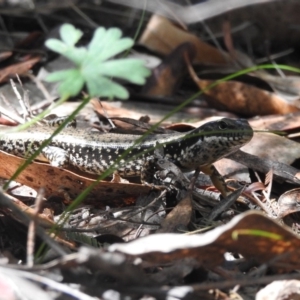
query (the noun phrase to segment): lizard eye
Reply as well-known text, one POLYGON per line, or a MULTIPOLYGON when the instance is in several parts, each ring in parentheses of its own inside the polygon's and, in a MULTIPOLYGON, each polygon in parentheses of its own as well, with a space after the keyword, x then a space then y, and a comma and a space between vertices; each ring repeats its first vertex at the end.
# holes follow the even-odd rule
POLYGON ((221 130, 228 129, 228 126, 226 122, 222 121, 219 122, 219 127, 221 130))

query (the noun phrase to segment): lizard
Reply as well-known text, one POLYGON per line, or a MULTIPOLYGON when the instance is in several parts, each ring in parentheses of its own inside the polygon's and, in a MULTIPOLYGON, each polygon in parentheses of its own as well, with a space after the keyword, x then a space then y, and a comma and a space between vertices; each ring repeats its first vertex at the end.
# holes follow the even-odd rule
MULTIPOLYGON (((232 119, 224 118, 217 121, 212 121, 185 133, 180 132, 145 135, 140 143, 135 143, 142 135, 128 134, 90 132, 72 127, 63 129, 58 135, 54 136, 48 146, 43 149, 36 160, 49 162, 52 166, 64 168, 71 165, 84 172, 101 175, 119 159, 115 167, 119 175, 123 177, 140 176, 143 183, 144 166, 155 157, 155 149, 159 148, 162 157, 172 163, 184 172, 195 170, 200 170, 210 175, 214 184, 221 192, 223 196, 227 195, 223 184, 219 183, 219 175, 212 163, 236 151, 251 140, 253 134, 253 130, 246 119, 232 119), (129 160, 124 157, 119 157, 127 150, 129 160)), ((45 126, 34 126, 19 132, 3 132, 0 128, 0 150, 17 156, 25 158, 37 151, 42 143, 51 136, 53 128, 45 126)))

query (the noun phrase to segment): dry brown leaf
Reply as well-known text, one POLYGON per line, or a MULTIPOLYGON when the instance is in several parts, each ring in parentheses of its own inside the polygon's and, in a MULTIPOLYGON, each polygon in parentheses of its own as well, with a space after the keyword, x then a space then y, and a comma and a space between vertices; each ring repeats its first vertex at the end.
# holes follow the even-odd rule
POLYGON ((244 83, 233 81, 220 82, 217 86, 207 89, 214 81, 197 79, 193 76, 192 76, 196 84, 203 90, 205 94, 211 97, 210 103, 214 106, 220 109, 224 109, 247 116, 277 114, 286 114, 299 111, 297 107, 289 104, 282 98, 271 92, 263 90, 253 86, 244 83))
POLYGON ((1 125, 12 126, 16 126, 19 124, 15 122, 2 117, 0 117, 0 123, 1 125))
POLYGON ((284 163, 279 162, 268 158, 261 158, 242 151, 238 149, 237 151, 227 156, 228 158, 243 164, 253 170, 258 171, 262 173, 267 173, 271 168, 274 173, 274 177, 278 182, 288 181, 292 182, 300 186, 300 181, 296 175, 299 170, 295 168, 284 163))
POLYGON ((148 78, 146 83, 143 88, 142 93, 148 96, 169 96, 173 95, 176 90, 179 86, 180 81, 187 71, 186 58, 190 61, 192 61, 195 54, 195 49, 192 43, 184 43, 175 48, 163 61, 159 66, 152 70, 152 75, 148 78))
POLYGON ((249 194, 254 192, 261 191, 266 189, 265 185, 261 182, 255 182, 251 184, 247 187, 246 186, 245 192, 249 194))
POLYGON ((113 106, 109 102, 103 101, 100 103, 98 99, 92 99, 91 102, 95 111, 102 115, 107 115, 112 118, 113 117, 122 117, 127 116, 125 117, 139 120, 138 119, 143 116, 142 114, 135 111, 122 108, 113 106))
POLYGON ((15 76, 16 74, 21 75, 25 73, 32 68, 35 64, 39 62, 41 58, 38 56, 30 58, 28 60, 14 64, 0 70, 0 81, 1 83, 7 80, 12 76, 15 76))
POLYGON ((299 128, 300 128, 300 112, 294 112, 296 113, 281 115, 275 115, 265 116, 248 120, 252 128, 261 130, 262 129, 285 131, 295 130, 299 128))
POLYGON ((230 178, 230 180, 234 179, 235 180, 241 181, 249 183, 251 182, 248 168, 241 164, 237 162, 233 161, 229 159, 224 158, 214 163, 214 165, 217 169, 218 171, 225 179, 230 178))
POLYGON ((161 228, 155 232, 159 233, 176 232, 180 226, 187 227, 190 222, 192 213, 192 204, 191 197, 190 193, 187 193, 186 197, 180 201, 176 207, 172 210, 162 222, 161 224, 161 228))
POLYGON ((300 298, 300 281, 298 280, 278 280, 271 283, 259 291, 256 295, 256 300, 299 300, 300 298))
POLYGON ((51 219, 44 214, 43 213, 36 215, 36 211, 32 208, 28 206, 24 203, 16 198, 6 194, 6 195, 22 212, 26 213, 26 215, 32 218, 36 218, 39 224, 40 225, 44 227, 49 228, 53 227, 56 224, 51 219))
POLYGON ((1 62, 8 58, 12 56, 13 52, 9 51, 5 51, 7 52, 1 52, 0 55, 0 62, 1 62))
POLYGON ((279 215, 280 219, 292 213, 299 212, 300 210, 300 188, 296 188, 288 191, 281 195, 278 200, 279 215))
POLYGON ((169 54, 173 50, 179 46, 180 44, 188 42, 194 45, 196 50, 196 56, 194 62, 205 65, 212 65, 216 66, 225 65, 229 65, 231 60, 228 55, 224 52, 222 52, 210 45, 201 41, 198 37, 179 28, 167 19, 161 16, 157 15, 153 15, 150 20, 148 24, 139 41, 139 42, 147 47, 152 50, 165 55, 169 54))
POLYGON ((238 151, 228 157, 230 159, 225 158, 214 163, 219 172, 223 175, 229 174, 229 178, 232 178, 244 181, 249 182, 249 173, 248 168, 264 173, 268 173, 272 169, 277 180, 291 181, 298 185, 300 176, 297 179, 298 170, 290 166, 294 161, 300 158, 300 144, 294 141, 278 135, 271 133, 255 132, 252 140, 238 151), (232 161, 232 159, 240 163, 238 164, 232 161))
POLYGON ((259 157, 259 158, 264 159, 264 158, 273 160, 274 161, 284 163, 290 166, 294 161, 300 157, 300 144, 296 142, 281 136, 271 133, 256 132, 250 142, 241 149, 246 152, 259 157))
POLYGON ((296 269, 300 267, 299 261, 300 247, 300 239, 296 236, 288 229, 282 226, 275 221, 268 218, 261 213, 255 212, 248 212, 234 217, 228 224, 219 227, 207 233, 194 235, 172 234, 158 234, 152 235, 124 244, 114 244, 107 249, 112 252, 116 251, 154 263, 160 263, 169 262, 173 260, 180 260, 187 257, 192 257, 198 260, 199 263, 209 267, 216 266, 224 260, 224 253, 229 251, 242 254, 246 258, 253 258, 262 263, 275 259, 282 266, 284 262, 287 268, 296 269))
MULTIPOLYGON (((71 199, 75 199, 82 191, 95 182, 94 179, 87 177, 87 174, 79 175, 71 171, 54 167, 48 164, 33 162, 17 177, 16 181, 20 183, 31 187, 36 190, 42 187, 44 188, 46 197, 53 196, 62 196, 61 188, 66 192, 71 199)), ((86 198, 85 203, 90 203, 98 207, 104 207, 105 205, 116 206, 122 206, 134 203, 137 197, 143 194, 150 193, 151 187, 145 185, 137 184, 112 183, 110 182, 102 181, 96 185, 89 195, 86 198)), ((5 153, 0 151, 0 163, 1 167, 0 172, 0 177, 7 179, 11 178, 17 168, 25 162, 24 159, 11 155, 5 153)))
POLYGON ((289 104, 282 98, 273 93, 255 87, 241 82, 231 81, 219 82, 215 87, 209 87, 216 81, 208 80, 203 80, 199 78, 191 65, 189 63, 188 67, 190 75, 194 81, 203 92, 211 98, 210 103, 214 106, 220 109, 227 110, 248 116, 274 114, 285 114, 300 111, 297 107, 289 104))
MULTIPOLYGON (((4 195, 9 198, 12 203, 19 209, 29 217, 37 221, 39 225, 47 229, 54 228, 55 224, 53 220, 48 217, 43 213, 36 214, 36 213, 35 209, 28 206, 22 202, 15 198, 9 195, 4 195)), ((52 237, 58 242, 62 244, 67 247, 74 249, 75 247, 75 243, 70 241, 68 238, 67 239, 64 232, 59 232, 61 233, 56 232, 56 234, 52 233, 52 237)), ((8 208, 4 206, 1 206, 1 213, 3 213, 9 215, 18 220, 18 215, 15 215, 15 211, 10 209, 6 209, 8 208)))

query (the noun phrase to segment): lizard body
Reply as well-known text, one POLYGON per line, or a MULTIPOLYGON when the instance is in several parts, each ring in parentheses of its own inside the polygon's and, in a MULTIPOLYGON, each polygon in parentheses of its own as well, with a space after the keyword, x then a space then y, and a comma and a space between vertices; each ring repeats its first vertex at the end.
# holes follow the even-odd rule
MULTIPOLYGON (((74 128, 65 128, 58 135, 54 136, 49 145, 42 150, 38 160, 50 162, 53 166, 64 167, 71 165, 85 172, 96 174, 102 174, 119 159, 116 168, 118 173, 125 177, 141 175, 143 165, 154 155, 156 147, 160 149, 164 158, 172 162, 184 172, 202 168, 206 168, 221 158, 234 152, 252 139, 253 131, 248 122, 243 119, 234 120, 225 118, 220 120, 209 122, 188 132, 180 133, 153 134, 147 135, 140 143, 134 144, 141 135, 91 132, 74 128), (127 150, 129 159, 119 157, 127 150)), ((54 128, 34 126, 23 131, 7 133, 0 129, 0 150, 25 158, 34 153, 41 145, 47 139, 51 136, 54 128)))

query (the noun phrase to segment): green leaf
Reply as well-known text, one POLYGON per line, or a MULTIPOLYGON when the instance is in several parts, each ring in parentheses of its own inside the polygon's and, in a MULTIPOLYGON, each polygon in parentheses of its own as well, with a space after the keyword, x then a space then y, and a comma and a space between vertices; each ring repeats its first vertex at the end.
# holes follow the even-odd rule
POLYGON ((61 28, 61 33, 62 41, 51 39, 46 42, 46 46, 66 57, 75 64, 75 68, 73 69, 56 72, 47 77, 47 81, 60 81, 59 92, 63 95, 69 95, 73 96, 80 92, 85 83, 90 96, 107 97, 111 98, 115 97, 126 99, 129 95, 125 88, 111 80, 114 78, 124 79, 136 84, 144 84, 146 78, 150 73, 148 69, 144 66, 143 62, 137 59, 113 59, 112 57, 130 48, 134 43, 132 39, 121 37, 122 33, 119 29, 115 28, 106 29, 101 27, 96 30, 92 39, 87 47, 75 47, 76 42, 81 38, 82 32, 69 24, 64 24, 61 28))
POLYGON ((96 72, 104 76, 113 77, 124 79, 136 84, 145 84, 145 77, 149 76, 150 72, 144 65, 143 61, 136 59, 118 59, 112 60, 101 63, 101 68, 96 72))
POLYGON ((81 90, 82 89, 85 82, 83 77, 81 75, 79 70, 75 69, 71 69, 67 70, 59 71, 48 75, 46 79, 47 81, 52 82, 60 81, 59 90, 60 94, 64 96, 76 96, 81 90))
POLYGON ((65 53, 68 49, 68 46, 61 41, 56 39, 48 39, 45 43, 46 46, 53 51, 61 54, 65 53))
POLYGON ((122 52, 133 46, 134 43, 132 39, 128 38, 124 38, 120 39, 122 34, 120 30, 116 28, 111 28, 107 30, 101 27, 96 30, 93 38, 88 47, 89 53, 89 59, 94 58, 101 62, 122 52))
POLYGON ((54 72, 48 75, 46 79, 49 82, 54 82, 63 80, 69 76, 70 74, 72 77, 73 71, 73 69, 67 69, 69 70, 65 70, 54 72))
POLYGON ((45 45, 50 49, 66 57, 71 61, 78 65, 82 64, 84 60, 87 56, 87 52, 86 48, 82 47, 74 48, 76 47, 70 47, 59 40, 55 39, 50 39, 46 41, 45 45))
POLYGON ((65 44, 69 46, 73 46, 78 42, 81 37, 83 33, 81 30, 77 29, 71 24, 63 24, 60 29, 60 35, 65 44))
POLYGON ((87 88, 91 97, 96 96, 100 94, 103 97, 107 97, 111 99, 115 97, 117 97, 121 99, 127 99, 129 95, 127 90, 120 85, 104 77, 99 78, 95 77, 94 77, 87 79, 87 88))
POLYGON ((70 60, 74 62, 76 65, 80 67, 86 58, 87 54, 87 52, 86 48, 82 47, 80 47, 76 48, 70 49, 63 54, 65 56, 70 60))

